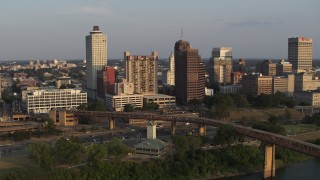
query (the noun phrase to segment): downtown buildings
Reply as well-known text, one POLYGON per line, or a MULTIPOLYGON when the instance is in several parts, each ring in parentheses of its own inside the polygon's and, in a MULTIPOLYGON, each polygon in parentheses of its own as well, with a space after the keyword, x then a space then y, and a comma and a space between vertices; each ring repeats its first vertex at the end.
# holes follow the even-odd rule
POLYGON ((107 64, 107 36, 102 33, 99 28, 99 26, 94 26, 92 32, 91 30, 90 35, 86 36, 86 58, 87 84, 86 88, 88 95, 89 98, 95 100, 97 97, 97 71, 102 70, 107 64))

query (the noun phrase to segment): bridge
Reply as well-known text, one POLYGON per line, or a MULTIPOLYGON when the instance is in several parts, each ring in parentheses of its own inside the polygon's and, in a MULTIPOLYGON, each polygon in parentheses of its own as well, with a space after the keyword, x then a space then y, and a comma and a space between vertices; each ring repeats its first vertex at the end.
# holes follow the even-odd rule
MULTIPOLYGON (((260 140, 266 142, 267 144, 265 148, 264 178, 275 177, 275 145, 281 146, 289 149, 319 158, 320 158, 320 146, 305 142, 297 140, 280 135, 247 127, 237 125, 233 125, 235 131, 240 134, 260 140)), ((64 111, 70 113, 77 115, 91 116, 100 117, 104 117, 108 118, 109 122, 109 128, 111 129, 115 128, 115 118, 141 119, 152 120, 170 121, 172 125, 171 129, 173 134, 175 133, 175 126, 176 122, 183 122, 194 123, 198 124, 199 128, 199 135, 205 135, 205 125, 211 126, 220 127, 229 123, 227 123, 212 119, 195 117, 189 116, 167 115, 163 115, 150 113, 134 112, 107 112, 91 111, 69 110, 64 111)))

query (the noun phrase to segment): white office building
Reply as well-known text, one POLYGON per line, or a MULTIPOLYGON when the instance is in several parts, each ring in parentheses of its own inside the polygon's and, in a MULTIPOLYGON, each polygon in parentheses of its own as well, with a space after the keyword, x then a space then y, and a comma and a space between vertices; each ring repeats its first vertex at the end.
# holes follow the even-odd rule
POLYGON ((73 109, 78 107, 79 105, 88 103, 87 102, 87 93, 82 91, 78 89, 48 89, 44 90, 35 90, 29 93, 27 93, 26 98, 27 109, 28 113, 32 113, 36 114, 43 113, 49 113, 49 110, 52 110, 58 108, 73 109))

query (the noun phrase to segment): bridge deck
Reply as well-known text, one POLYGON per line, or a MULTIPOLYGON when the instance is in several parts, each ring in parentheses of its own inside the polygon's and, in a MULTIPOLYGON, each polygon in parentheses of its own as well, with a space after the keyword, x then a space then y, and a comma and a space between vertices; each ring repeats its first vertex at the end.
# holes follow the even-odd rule
MULTIPOLYGON (((218 127, 228 124, 227 123, 212 119, 205 118, 191 117, 182 116, 174 115, 162 115, 149 113, 133 112, 109 112, 89 111, 67 110, 68 113, 73 113, 77 115, 98 116, 116 118, 144 119, 151 120, 173 121, 180 122, 187 122, 192 123, 201 124, 218 127)), ((280 135, 268 132, 250 128, 237 125, 233 125, 237 133, 267 142, 273 144, 277 145, 296 151, 310 155, 316 157, 320 157, 320 146, 314 144, 301 141, 290 138, 280 135)))

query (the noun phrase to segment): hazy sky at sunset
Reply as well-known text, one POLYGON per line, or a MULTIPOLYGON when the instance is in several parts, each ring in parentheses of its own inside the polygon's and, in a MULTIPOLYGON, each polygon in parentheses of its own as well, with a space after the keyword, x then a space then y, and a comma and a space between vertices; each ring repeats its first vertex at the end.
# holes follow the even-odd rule
POLYGON ((154 50, 159 51, 160 58, 167 58, 172 50, 175 42, 180 39, 181 27, 184 31, 184 39, 188 40, 194 48, 198 48, 202 57, 206 58, 210 57, 212 47, 229 46, 233 48, 233 57, 252 58, 287 58, 287 37, 307 36, 313 38, 313 58, 320 58, 320 0, 314 0, 196 0, 56 0, 7 0, 0 3, 0 60, 58 59, 83 59, 85 55, 85 37, 92 29, 92 25, 99 25, 101 30, 108 36, 108 59, 122 58, 123 52, 128 50, 135 54, 149 54, 154 50))

